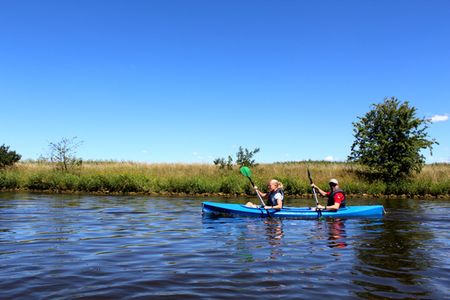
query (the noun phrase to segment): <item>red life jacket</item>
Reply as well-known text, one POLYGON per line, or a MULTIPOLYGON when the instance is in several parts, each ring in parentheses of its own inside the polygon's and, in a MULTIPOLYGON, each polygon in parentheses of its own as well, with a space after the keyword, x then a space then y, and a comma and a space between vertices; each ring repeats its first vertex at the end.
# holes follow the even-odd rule
POLYGON ((344 191, 342 189, 338 189, 330 193, 328 197, 327 206, 331 206, 335 204, 334 196, 339 193, 343 193, 342 194, 344 197, 343 201, 340 204, 340 208, 344 208, 346 205, 346 197, 344 191))

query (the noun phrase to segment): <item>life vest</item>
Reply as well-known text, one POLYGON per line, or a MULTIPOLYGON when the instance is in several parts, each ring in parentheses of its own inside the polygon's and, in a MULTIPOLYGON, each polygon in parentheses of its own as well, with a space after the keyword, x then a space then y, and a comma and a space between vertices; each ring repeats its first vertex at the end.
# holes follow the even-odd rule
POLYGON ((344 200, 341 202, 340 207, 340 208, 344 208, 346 205, 346 197, 344 191, 342 189, 338 189, 330 193, 330 195, 328 197, 327 206, 331 206, 335 204, 334 196, 338 193, 342 193, 344 197, 344 200))
MULTIPOLYGON (((284 200, 284 192, 282 189, 277 189, 269 193, 268 198, 268 205, 270 206, 274 206, 278 205, 277 200, 276 198, 275 200, 275 195, 278 193, 280 193, 282 197, 282 200, 284 200)), ((284 205, 284 201, 283 202, 283 207, 284 205)))

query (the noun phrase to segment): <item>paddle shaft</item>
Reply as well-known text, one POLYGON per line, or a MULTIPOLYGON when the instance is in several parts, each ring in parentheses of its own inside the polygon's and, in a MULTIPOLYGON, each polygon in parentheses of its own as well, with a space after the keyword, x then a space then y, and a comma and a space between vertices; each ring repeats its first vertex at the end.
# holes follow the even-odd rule
MULTIPOLYGON (((316 192, 314 187, 312 187, 313 193, 315 198, 316 204, 317 207, 319 203, 318 204, 318 200, 316 192)), ((311 184, 313 184, 313 179, 312 181, 311 175, 309 169, 307 170, 309 179, 311 184)))
MULTIPOLYGON (((256 193, 260 201, 262 206, 263 206, 264 208, 265 204, 261 196, 257 190, 256 189, 256 193)), ((255 187, 255 185, 252 180, 251 177, 247 177, 250 181, 250 182, 253 187, 254 189, 255 187)), ((269 212, 267 210, 266 208, 266 210, 269 215, 269 212)))
POLYGON ((318 199, 317 197, 317 194, 314 187, 312 188, 316 204, 316 208, 319 204, 318 199))
MULTIPOLYGON (((316 209, 318 212, 318 217, 320 218, 321 214, 322 215, 321 211, 318 207, 318 205, 319 205, 317 196, 316 191, 314 187, 312 187, 313 192, 316 204, 316 209)), ((308 176, 311 184, 313 184, 313 179, 312 181, 311 175, 309 169, 307 169, 308 176)))

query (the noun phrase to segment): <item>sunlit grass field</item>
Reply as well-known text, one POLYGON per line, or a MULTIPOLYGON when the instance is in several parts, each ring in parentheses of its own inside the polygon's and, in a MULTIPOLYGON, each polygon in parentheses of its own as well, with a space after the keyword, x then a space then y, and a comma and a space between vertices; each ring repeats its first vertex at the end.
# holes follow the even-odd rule
MULTIPOLYGON (((55 166, 48 163, 30 161, 20 162, 13 167, 0 171, 0 190, 20 190, 74 193, 128 193, 174 195, 206 195, 241 196, 254 194, 247 178, 240 174, 237 166, 231 170, 223 169, 211 164, 150 164, 129 162, 97 161, 84 162, 82 166, 67 173, 55 170, 55 166)), ((430 198, 438 197, 450 199, 450 164, 438 164, 426 165, 420 174, 416 175, 411 181, 398 184, 387 184, 380 182, 369 182, 357 177, 358 166, 346 163, 314 162, 262 164, 252 168, 252 178, 259 187, 264 188, 268 180, 275 178, 283 183, 286 195, 292 197, 311 197, 311 190, 306 168, 310 169, 314 182, 326 190, 329 178, 337 178, 342 188, 352 197, 374 197, 385 196, 405 198, 423 197, 430 198)))

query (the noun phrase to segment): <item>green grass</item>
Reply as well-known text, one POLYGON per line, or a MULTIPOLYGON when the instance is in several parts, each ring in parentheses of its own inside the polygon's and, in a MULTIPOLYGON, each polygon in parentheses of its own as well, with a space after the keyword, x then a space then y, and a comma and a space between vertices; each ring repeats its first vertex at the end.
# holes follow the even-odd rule
MULTIPOLYGON (((52 164, 29 161, 18 163, 13 167, 0 171, 0 190, 20 190, 73 193, 126 193, 155 194, 222 195, 226 196, 247 195, 255 195, 250 185, 248 179, 241 175, 237 167, 232 170, 220 170, 217 166, 205 164, 149 164, 128 162, 96 161, 85 162, 82 167, 69 173, 57 172, 52 164)), ((339 180, 343 189, 350 195, 360 197, 394 196, 403 197, 435 197, 450 198, 450 164, 444 164, 426 165, 420 174, 416 175, 411 181, 399 184, 386 184, 382 182, 367 182, 357 177, 358 166, 345 163, 315 162, 300 162, 265 164, 252 168, 254 182, 263 190, 268 180, 275 178, 282 182, 287 196, 298 197, 310 196, 311 190, 307 174, 308 166, 316 184, 326 190, 328 180, 333 177, 339 180)))

